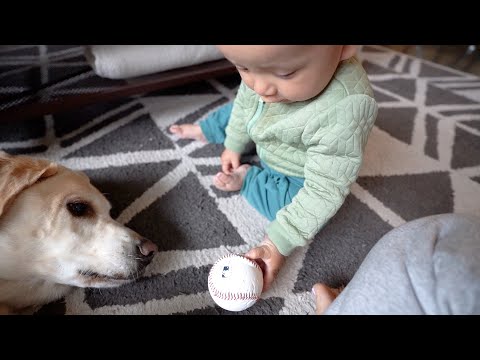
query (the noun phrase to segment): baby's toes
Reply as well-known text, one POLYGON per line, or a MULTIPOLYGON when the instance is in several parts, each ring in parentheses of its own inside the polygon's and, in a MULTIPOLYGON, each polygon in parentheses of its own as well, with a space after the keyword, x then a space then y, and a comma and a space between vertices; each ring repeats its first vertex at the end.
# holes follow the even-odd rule
POLYGON ((221 173, 218 173, 214 178, 213 181, 214 185, 218 188, 222 190, 225 190, 226 184, 221 180, 221 176, 225 174, 221 173))
POLYGON ((223 172, 219 172, 216 177, 221 182, 226 185, 231 182, 232 178, 232 176, 224 174, 223 172))

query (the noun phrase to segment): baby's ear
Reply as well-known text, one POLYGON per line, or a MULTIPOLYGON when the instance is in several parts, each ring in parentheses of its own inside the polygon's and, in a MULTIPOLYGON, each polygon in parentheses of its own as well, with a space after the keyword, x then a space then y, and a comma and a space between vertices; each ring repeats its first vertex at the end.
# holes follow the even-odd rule
POLYGON ((354 56, 356 53, 359 46, 357 45, 343 45, 343 47, 341 57, 341 61, 346 60, 354 56))
POLYGON ((19 193, 24 189, 30 186, 40 179, 51 176, 57 173, 57 164, 51 162, 47 160, 34 158, 18 155, 16 156, 0 151, 0 216, 4 212, 6 205, 19 193))

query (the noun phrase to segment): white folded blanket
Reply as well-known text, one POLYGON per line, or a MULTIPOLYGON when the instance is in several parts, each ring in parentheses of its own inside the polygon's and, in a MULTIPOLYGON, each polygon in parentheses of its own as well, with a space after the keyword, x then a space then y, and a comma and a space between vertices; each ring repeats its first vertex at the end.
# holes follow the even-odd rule
POLYGON ((114 79, 125 79, 183 67, 224 58, 214 45, 91 45, 86 47, 85 56, 97 75, 102 77, 114 79))

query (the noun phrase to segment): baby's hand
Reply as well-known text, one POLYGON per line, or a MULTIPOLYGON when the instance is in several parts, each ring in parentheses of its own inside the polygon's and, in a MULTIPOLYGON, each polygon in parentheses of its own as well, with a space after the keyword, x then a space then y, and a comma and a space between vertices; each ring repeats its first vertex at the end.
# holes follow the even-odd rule
POLYGON ((262 269, 264 278, 264 283, 262 293, 268 290, 278 274, 286 259, 286 257, 280 253, 273 242, 269 238, 266 234, 263 242, 257 247, 253 248, 246 253, 245 256, 257 262, 262 269))
POLYGON ((240 160, 241 154, 231 151, 233 150, 225 149, 222 154, 221 157, 222 170, 225 174, 229 175, 232 174, 233 170, 237 169, 240 165, 240 160))

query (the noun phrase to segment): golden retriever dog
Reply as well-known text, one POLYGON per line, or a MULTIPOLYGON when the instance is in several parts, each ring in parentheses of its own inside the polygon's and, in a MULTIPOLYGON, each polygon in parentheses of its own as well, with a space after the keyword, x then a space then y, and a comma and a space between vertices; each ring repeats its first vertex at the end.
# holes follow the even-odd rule
POLYGON ((136 280, 157 251, 157 245, 112 219, 109 212, 111 206, 101 192, 92 185, 84 173, 71 170, 47 160, 18 155, 14 156, 0 151, 0 313, 20 313, 61 298, 74 287, 115 287, 136 280))

